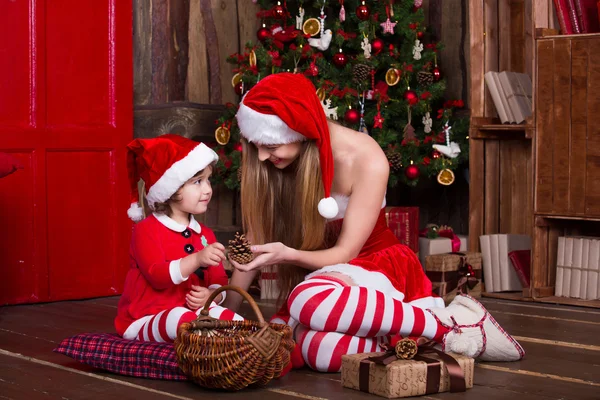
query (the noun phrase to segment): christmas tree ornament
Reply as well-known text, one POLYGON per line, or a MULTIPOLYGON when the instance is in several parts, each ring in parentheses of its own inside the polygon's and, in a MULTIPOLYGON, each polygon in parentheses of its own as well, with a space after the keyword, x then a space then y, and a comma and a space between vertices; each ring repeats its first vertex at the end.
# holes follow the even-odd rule
POLYGON ((320 33, 320 29, 321 25, 318 19, 316 18, 309 18, 303 23, 302 30, 304 34, 312 36, 315 36, 320 33))
POLYGON ((423 1, 424 0, 414 0, 414 8, 417 9, 421 8, 423 1))
POLYGON ((339 18, 340 22, 345 22, 346 16, 346 11, 344 7, 344 0, 340 0, 341 8, 340 7, 339 18))
POLYGON ((413 58, 416 60, 420 60, 422 57, 421 52, 422 54, 423 48, 423 44, 417 39, 416 38, 415 43, 413 49, 413 58))
POLYGON ((228 253, 228 258, 240 264, 246 264, 250 262, 254 259, 254 255, 251 249, 250 242, 246 239, 245 234, 241 234, 237 231, 233 240, 229 240, 228 253))
POLYGON ((286 15, 286 12, 282 5, 281 7, 281 3, 282 2, 278 1, 276 6, 272 9, 272 12, 273 18, 280 19, 285 19, 286 15))
POLYGON ((388 33, 393 35, 394 33, 394 27, 395 27, 397 23, 390 20, 390 9, 389 5, 386 5, 387 20, 380 24, 383 30, 383 34, 387 34, 388 33))
POLYGON ((324 10, 326 0, 324 0, 320 12, 319 20, 320 24, 320 31, 322 37, 325 30, 325 22, 326 16, 324 10))
POLYGON ((424 132, 426 133, 430 133, 432 129, 432 124, 433 122, 429 111, 423 116, 422 121, 422 122, 424 126, 424 132))
POLYGON ((359 20, 364 21, 368 20, 370 16, 370 9, 366 5, 364 0, 362 0, 360 5, 358 6, 356 10, 356 14, 359 20))
POLYGON ((412 163, 412 161, 411 160, 411 165, 407 166, 405 170, 405 175, 407 179, 411 181, 417 179, 419 176, 420 172, 418 166, 412 163))
POLYGON ((242 152, 243 148, 242 144, 238 142, 234 146, 234 150, 240 152, 242 152))
POLYGON ((243 81, 240 81, 234 86, 234 90, 236 94, 241 96, 244 92, 244 88, 243 81))
POLYGON ((327 118, 338 121, 337 107, 332 107, 331 104, 331 99, 327 99, 324 103, 322 103, 325 114, 327 118))
POLYGON ((377 106, 377 113, 375 117, 374 118, 374 123, 373 128, 382 128, 383 126, 384 119, 383 118, 381 115, 380 108, 380 104, 378 101, 377 106))
POLYGON ((384 41, 379 38, 377 38, 372 41, 371 46, 372 51, 377 55, 378 54, 383 50, 384 46, 384 41))
POLYGON ((365 83, 369 78, 370 77, 371 67, 365 64, 357 64, 353 66, 353 80, 356 84, 361 85, 365 83))
POLYGON ((441 157, 441 153, 436 150, 433 150, 432 155, 432 157, 433 159, 437 159, 441 157))
POLYGON ((242 178, 242 168, 240 167, 239 166, 236 173, 237 179, 238 180, 236 181, 241 182, 242 178))
POLYGON ((324 101, 326 96, 326 92, 324 88, 322 87, 321 87, 316 91, 317 97, 318 97, 320 101, 324 101))
POLYGON ((368 59, 371 57, 371 45, 369 41, 367 36, 365 35, 361 43, 361 48, 363 49, 364 55, 365 58, 368 59))
POLYGON ((392 149, 388 149, 385 153, 389 163, 391 172, 396 173, 400 172, 402 169, 402 160, 401 156, 396 150, 392 149))
POLYGON ((314 47, 322 51, 326 51, 328 49, 333 37, 332 32, 331 30, 327 29, 321 36, 320 38, 309 38, 308 41, 310 45, 310 46, 314 47))
POLYGON ((359 127, 358 131, 364 133, 369 134, 368 129, 367 131, 366 125, 364 119, 364 112, 365 104, 364 91, 362 95, 363 96, 359 96, 358 100, 360 107, 360 114, 359 127))
POLYGON ((232 77, 231 82, 233 88, 235 88, 238 83, 242 80, 242 74, 238 72, 232 77))
POLYGON ((445 168, 440 171, 437 176, 437 182, 441 184, 447 186, 451 185, 455 180, 455 176, 452 170, 448 169, 445 168))
POLYGON ((250 67, 255 68, 257 64, 257 60, 255 51, 253 50, 251 50, 249 54, 249 63, 250 67))
POLYGON ((269 29, 267 29, 265 24, 263 24, 261 28, 257 31, 257 37, 259 41, 263 42, 271 36, 271 33, 269 29))
POLYGON ((397 69, 395 68, 391 68, 386 72, 385 79, 386 83, 390 86, 395 86, 399 81, 401 76, 401 72, 397 69))
POLYGON ((218 127, 215 131, 215 138, 218 144, 222 145, 226 145, 229 142, 230 138, 230 130, 224 123, 222 126, 218 127))
POLYGON ((348 60, 347 56, 343 53, 341 48, 340 48, 338 53, 336 53, 333 57, 333 62, 337 67, 342 68, 346 65, 348 60))
POLYGON ((353 125, 358 123, 360 119, 360 113, 355 109, 349 108, 344 115, 344 119, 346 123, 351 124, 353 125))
POLYGON ((296 22, 296 28, 297 30, 301 30, 303 27, 303 23, 304 19, 305 11, 301 5, 299 8, 298 14, 295 18, 296 22))
POLYGON ((422 39, 424 35, 424 32, 423 31, 419 31, 418 33, 417 31, 417 37, 418 39, 422 39))
POLYGON ((417 93, 409 88, 404 92, 403 97, 410 105, 415 105, 419 100, 417 93))
POLYGON ((445 133, 446 145, 434 144, 432 147, 441 153, 445 156, 449 158, 456 158, 460 154, 461 150, 459 144, 455 142, 450 142, 450 132, 451 128, 448 124, 448 122, 446 122, 443 129, 443 133, 445 133))
POLYGON ((441 71, 438 66, 434 66, 433 70, 432 68, 432 73, 435 81, 439 81, 440 80, 442 76, 441 75, 441 71))
POLYGON ((432 73, 427 71, 419 71, 417 74, 417 82, 421 85, 425 85, 423 86, 429 85, 433 83, 434 77, 432 73))

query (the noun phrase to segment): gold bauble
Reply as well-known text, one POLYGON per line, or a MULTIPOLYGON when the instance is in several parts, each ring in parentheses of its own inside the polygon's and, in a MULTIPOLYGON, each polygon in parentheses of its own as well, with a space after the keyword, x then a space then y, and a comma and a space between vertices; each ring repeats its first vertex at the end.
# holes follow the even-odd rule
POLYGON ((215 138, 217 142, 221 145, 225 145, 229 142, 230 138, 230 130, 227 128, 223 126, 216 128, 215 134, 215 138))
POLYGON ((321 29, 321 25, 319 20, 315 18, 309 18, 303 23, 303 27, 302 29, 304 33, 313 36, 315 36, 319 33, 321 29))

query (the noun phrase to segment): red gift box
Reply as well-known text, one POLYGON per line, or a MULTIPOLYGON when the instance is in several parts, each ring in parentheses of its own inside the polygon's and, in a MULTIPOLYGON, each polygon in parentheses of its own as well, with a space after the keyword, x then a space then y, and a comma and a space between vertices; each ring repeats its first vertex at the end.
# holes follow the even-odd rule
POLYGON ((386 207, 386 219, 389 227, 402 244, 406 245, 416 253, 419 251, 419 207, 386 207))

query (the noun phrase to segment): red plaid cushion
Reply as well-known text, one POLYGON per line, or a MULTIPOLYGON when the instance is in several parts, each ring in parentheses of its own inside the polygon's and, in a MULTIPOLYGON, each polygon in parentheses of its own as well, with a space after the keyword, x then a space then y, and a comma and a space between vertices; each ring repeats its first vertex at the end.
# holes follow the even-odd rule
POLYGON ((86 333, 64 339, 54 351, 65 355, 85 364, 119 374, 137 377, 171 380, 188 380, 179 368, 172 343, 164 343, 133 341, 124 339, 114 334, 98 333, 86 333))

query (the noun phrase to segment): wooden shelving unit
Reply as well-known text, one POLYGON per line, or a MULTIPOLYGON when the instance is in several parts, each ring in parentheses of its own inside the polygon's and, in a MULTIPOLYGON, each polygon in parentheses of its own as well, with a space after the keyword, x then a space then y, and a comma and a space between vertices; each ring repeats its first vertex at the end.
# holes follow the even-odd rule
POLYGON ((600 237, 600 186, 595 182, 600 182, 600 126, 593 118, 600 113, 600 72, 596 66, 600 64, 600 34, 558 35, 554 25, 553 0, 492 1, 470 0, 471 85, 470 90, 471 119, 470 136, 470 195, 469 248, 479 250, 479 235, 498 233, 517 233, 531 235, 533 239, 531 285, 521 292, 483 293, 484 296, 503 299, 574 305, 600 308, 600 300, 589 301, 554 296, 558 236, 584 234, 600 237), (522 125, 500 124, 490 95, 485 86, 484 75, 487 71, 521 71, 532 77, 534 89, 533 102, 534 115, 522 125))

